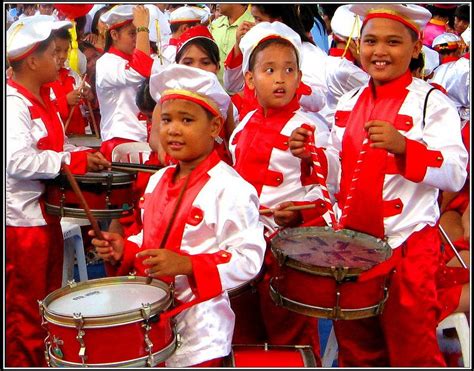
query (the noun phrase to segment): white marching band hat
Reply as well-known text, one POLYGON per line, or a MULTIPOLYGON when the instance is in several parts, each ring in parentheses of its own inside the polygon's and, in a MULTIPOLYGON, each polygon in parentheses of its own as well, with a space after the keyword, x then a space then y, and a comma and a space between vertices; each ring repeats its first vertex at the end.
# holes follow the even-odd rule
POLYGON ((433 42, 432 43, 432 48, 437 51, 446 50, 455 50, 459 48, 460 46, 461 39, 458 35, 451 33, 443 33, 434 38, 433 42))
POLYGON ((336 10, 331 20, 331 28, 334 35, 342 39, 349 39, 347 38, 357 39, 359 36, 362 23, 360 17, 356 14, 349 10, 349 5, 340 5, 336 10))
POLYGON ((132 21, 133 21, 133 10, 136 5, 117 5, 112 8, 106 12, 101 15, 100 20, 106 25, 109 30, 117 28, 122 26, 132 21))
POLYGON ((181 6, 170 13, 170 17, 169 22, 170 24, 192 22, 197 22, 204 23, 208 18, 208 14, 206 10, 202 8, 195 6, 181 6))

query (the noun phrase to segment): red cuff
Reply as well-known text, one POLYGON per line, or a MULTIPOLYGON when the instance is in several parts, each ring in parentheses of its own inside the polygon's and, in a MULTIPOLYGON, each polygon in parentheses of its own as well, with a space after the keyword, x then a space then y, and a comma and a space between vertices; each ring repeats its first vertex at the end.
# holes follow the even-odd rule
MULTIPOLYGON (((123 254, 122 258, 118 264, 114 267, 115 275, 120 276, 126 276, 130 274, 135 268, 135 263, 136 255, 140 250, 139 246, 135 243, 129 240, 125 240, 123 254)), ((144 272, 139 272, 137 268, 136 275, 144 275, 144 272)), ((111 266, 109 263, 108 265, 110 268, 111 266)))
POLYGON ((141 50, 135 49, 132 55, 132 60, 130 64, 130 68, 131 67, 143 76, 147 78, 151 76, 151 70, 153 62, 153 58, 152 58, 141 50))
POLYGON ((218 269, 217 270, 217 265, 229 262, 231 257, 229 252, 220 250, 219 252, 212 254, 206 254, 190 255, 193 269, 193 276, 189 278, 190 286, 197 297, 202 300, 207 300, 219 295, 222 291, 222 286, 218 269))
POLYGON ((325 221, 322 216, 327 212, 328 208, 325 201, 320 199, 313 201, 293 201, 293 204, 296 206, 314 204, 315 208, 310 209, 300 210, 303 222, 301 223, 307 226, 324 226, 328 224, 325 221))
POLYGON ((234 49, 235 48, 232 48, 225 61, 224 65, 226 69, 234 69, 242 66, 243 60, 243 54, 241 53, 237 56, 235 56, 234 49))
POLYGON ((397 166, 399 167, 400 173, 407 179, 414 182, 420 182, 424 179, 428 167, 441 167, 444 159, 440 151, 429 150, 425 145, 419 142, 405 138, 406 142, 406 151, 405 156, 396 156, 397 160, 397 166))
POLYGON ((71 160, 69 165, 70 169, 73 174, 81 175, 86 173, 87 171, 87 154, 91 151, 89 150, 84 150, 86 151, 81 151, 71 152, 71 160))

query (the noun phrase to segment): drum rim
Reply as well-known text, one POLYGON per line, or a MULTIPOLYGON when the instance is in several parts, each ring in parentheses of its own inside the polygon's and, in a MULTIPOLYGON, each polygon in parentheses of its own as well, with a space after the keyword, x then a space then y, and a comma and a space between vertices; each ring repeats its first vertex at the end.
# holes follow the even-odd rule
MULTIPOLYGON (((101 278, 71 284, 56 290, 47 295, 41 304, 44 311, 44 316, 47 321, 54 324, 65 327, 77 327, 75 319, 71 316, 60 314, 49 309, 48 306, 55 300, 71 293, 79 291, 84 288, 90 288, 126 284, 135 284, 140 283, 147 284, 147 277, 135 276, 120 276, 101 278)), ((144 320, 139 307, 128 311, 117 313, 113 315, 97 316, 83 316, 84 322, 83 328, 94 328, 107 327, 126 324, 144 320)), ((150 318, 170 308, 173 301, 171 287, 161 280, 153 279, 150 285, 160 288, 167 294, 159 300, 151 304, 150 313, 150 318)))
MULTIPOLYGON (((156 368, 156 365, 167 360, 174 353, 178 347, 178 344, 176 328, 174 326, 173 331, 173 337, 171 342, 163 348, 152 354, 154 361, 154 365, 151 366, 156 368)), ((105 363, 93 363, 95 364, 84 363, 89 367, 145 367, 148 356, 149 355, 137 358, 130 360, 115 362, 105 363)), ((52 352, 52 345, 49 345, 48 350, 48 356, 55 362, 51 362, 53 366, 64 367, 83 367, 83 364, 81 363, 72 362, 63 360, 55 356, 52 352)))
POLYGON ((256 287, 259 282, 264 278, 265 268, 263 265, 260 271, 259 271, 255 277, 246 282, 242 284, 227 290, 228 295, 231 300, 231 298, 233 299, 238 297, 244 293, 251 290, 256 290, 256 287))
MULTIPOLYGON (((138 171, 126 172, 114 170, 115 171, 89 172, 82 174, 74 174, 75 179, 78 183, 95 184, 107 185, 108 184, 107 180, 108 176, 107 174, 112 173, 111 180, 111 185, 116 186, 121 185, 130 184, 134 182, 138 171), (99 174, 103 174, 103 176, 99 176, 99 174), (96 175, 89 175, 94 174, 96 175)), ((65 173, 61 173, 51 181, 53 185, 57 182, 63 182, 69 185, 69 182, 65 173)))
POLYGON ((305 227, 287 228, 279 232, 271 241, 271 250, 281 265, 285 265, 300 271, 316 275, 334 277, 340 277, 344 278, 357 277, 363 272, 371 269, 378 264, 382 263, 382 261, 367 269, 351 267, 338 267, 334 266, 330 267, 320 266, 305 263, 290 257, 280 248, 274 245, 280 240, 289 235, 303 234, 308 231, 320 231, 327 232, 331 230, 335 233, 342 233, 346 235, 360 235, 365 236, 373 242, 380 244, 386 251, 386 257, 385 261, 391 257, 393 251, 387 241, 375 237, 364 233, 347 229, 342 229, 338 231, 333 231, 331 227, 326 226, 324 227, 305 227))
MULTIPOLYGON (((45 202, 45 209, 47 214, 58 216, 76 218, 88 219, 88 216, 84 209, 79 208, 65 207, 57 206, 47 202, 45 202)), ((93 216, 99 219, 108 219, 119 218, 133 214, 134 205, 133 204, 127 209, 123 208, 113 209, 90 209, 93 216)))

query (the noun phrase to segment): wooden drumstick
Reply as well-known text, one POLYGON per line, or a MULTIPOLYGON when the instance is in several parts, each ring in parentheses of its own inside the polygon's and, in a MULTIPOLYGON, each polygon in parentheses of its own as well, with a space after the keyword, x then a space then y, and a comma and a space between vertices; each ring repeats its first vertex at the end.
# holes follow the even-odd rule
MULTIPOLYGON (((76 105, 72 106, 71 110, 64 126, 64 132, 66 133, 68 127, 72 118, 73 113, 77 106, 77 103, 76 105)), ((83 88, 87 74, 86 74, 83 76, 78 88, 80 91, 83 88)))
MULTIPOLYGON (((168 237, 177 214, 179 208, 181 203, 190 178, 191 174, 186 177, 186 178, 178 196, 175 207, 174 208, 170 219, 167 225, 164 233, 163 238, 159 246, 159 250, 165 248, 168 237)), ((147 276, 146 284, 150 284, 151 283, 153 278, 151 276, 147 276)))
POLYGON ((459 253, 452 242, 447 234, 444 230, 442 226, 439 224, 438 226, 441 233, 448 243, 455 255, 458 260, 464 269, 466 269, 468 268, 466 264, 463 260, 459 253))
POLYGON ((92 122, 94 129, 96 138, 100 138, 99 132, 96 120, 95 121, 95 116, 92 107, 91 103, 88 99, 87 101, 87 104, 89 112, 89 114, 91 117, 92 122))
POLYGON ((159 170, 146 169, 142 168, 134 168, 125 166, 121 166, 113 165, 111 167, 112 170, 117 170, 135 172, 142 172, 154 174, 159 170))
MULTIPOLYGON (((310 209, 316 208, 316 205, 314 204, 308 204, 304 205, 290 206, 284 209, 278 210, 279 211, 294 211, 310 209)), ((272 214, 273 212, 277 210, 271 209, 260 209, 259 212, 260 215, 272 214)))
POLYGON ((75 178, 67 164, 63 164, 62 168, 65 173, 70 184, 73 190, 79 199, 88 219, 91 224, 97 238, 102 239, 100 240, 105 240, 97 222, 90 209, 79 187, 75 178))

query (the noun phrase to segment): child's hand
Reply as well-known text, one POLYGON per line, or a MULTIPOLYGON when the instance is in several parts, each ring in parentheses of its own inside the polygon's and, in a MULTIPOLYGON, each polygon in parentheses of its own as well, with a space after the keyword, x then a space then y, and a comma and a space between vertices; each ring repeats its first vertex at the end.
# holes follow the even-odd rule
POLYGON ((82 99, 80 89, 76 89, 71 91, 66 95, 67 102, 69 106, 75 106, 79 104, 81 97, 82 99))
MULTIPOLYGON (((122 236, 118 233, 106 232, 101 232, 106 241, 95 238, 92 239, 91 243, 94 245, 99 256, 101 258, 105 261, 115 264, 116 262, 120 261, 123 255, 124 245, 124 240, 122 236)), ((96 236, 94 230, 89 230, 88 235, 94 237, 96 236)))
POLYGON ((283 211, 286 207, 294 206, 294 202, 283 202, 277 206, 274 210, 273 214, 275 222, 280 226, 287 227, 295 227, 300 224, 301 224, 302 220, 302 216, 300 211, 283 211))
POLYGON ((81 92, 81 96, 87 100, 88 101, 93 101, 94 99, 94 95, 91 88, 89 86, 85 85, 84 86, 81 92))
POLYGON ((309 137, 313 134, 311 131, 302 127, 294 129, 290 136, 289 143, 289 147, 291 152, 294 156, 302 159, 311 162, 311 155, 305 146, 308 141, 309 137))
POLYGON ((256 24, 248 21, 243 21, 238 27, 236 31, 236 44, 237 48, 240 44, 240 41, 245 34, 256 24))
POLYGON ((87 153, 87 171, 93 171, 91 172, 99 171, 103 170, 107 168, 110 168, 112 165, 105 157, 101 152, 97 152, 93 153, 87 153))
POLYGON ((373 120, 365 123, 365 128, 368 132, 368 137, 371 142, 370 145, 371 148, 379 148, 384 149, 391 153, 398 155, 405 154, 406 150, 406 146, 405 137, 401 134, 398 131, 391 123, 384 121, 377 120, 373 120))
POLYGON ((137 28, 140 27, 148 27, 149 25, 149 12, 148 8, 144 7, 144 5, 136 5, 133 10, 133 23, 137 28))
POLYGON ((166 249, 148 249, 137 253, 136 258, 144 258, 143 264, 150 267, 144 272, 151 277, 169 276, 184 275, 190 275, 193 273, 191 260, 189 256, 182 255, 166 249))

